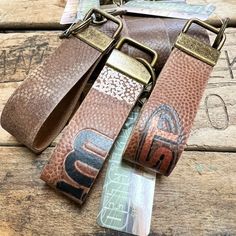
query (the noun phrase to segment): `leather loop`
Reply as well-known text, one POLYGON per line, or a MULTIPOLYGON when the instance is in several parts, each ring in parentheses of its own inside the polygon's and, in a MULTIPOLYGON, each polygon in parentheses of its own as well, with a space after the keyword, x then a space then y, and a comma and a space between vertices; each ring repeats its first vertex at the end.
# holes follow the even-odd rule
MULTIPOLYGON (((219 51, 201 42, 190 37, 191 43, 185 41, 179 42, 183 44, 183 50, 175 47, 172 51, 157 80, 156 84, 148 100, 144 105, 142 109, 138 120, 133 130, 123 155, 123 159, 150 169, 160 174, 169 175, 176 165, 183 151, 190 133, 197 111, 201 99, 213 67, 205 61, 205 59, 195 55, 198 51, 191 52, 192 47, 195 50, 199 48, 199 54, 205 49, 218 55, 219 51)), ((201 22, 200 25, 206 25, 201 22)))
POLYGON ((95 29, 91 28, 92 32, 106 38, 104 50, 99 50, 94 46, 86 43, 87 35, 76 35, 62 41, 62 43, 48 59, 27 77, 23 83, 13 94, 9 99, 3 110, 1 118, 1 124, 3 128, 16 137, 17 140, 24 144, 34 152, 39 153, 43 151, 55 138, 64 127, 68 121, 74 110, 77 107, 83 90, 90 77, 99 73, 97 66, 100 62, 104 64, 102 59, 114 46, 114 40, 100 31, 98 27, 95 29))
MULTIPOLYGON (((127 73, 123 72, 123 68, 116 67, 117 60, 122 60, 122 63, 130 63, 130 67, 135 66, 137 72, 141 71, 143 76, 149 75, 150 81, 151 75, 144 65, 135 59, 128 56, 115 49, 114 49, 101 72, 87 95, 65 130, 59 143, 55 149, 49 162, 45 167, 41 175, 41 179, 47 183, 81 204, 85 201, 86 197, 103 165, 129 114, 136 103, 145 86, 142 82, 135 79, 127 73), (115 55, 116 60, 113 59, 115 55)), ((157 57, 156 52, 153 57, 157 57)))

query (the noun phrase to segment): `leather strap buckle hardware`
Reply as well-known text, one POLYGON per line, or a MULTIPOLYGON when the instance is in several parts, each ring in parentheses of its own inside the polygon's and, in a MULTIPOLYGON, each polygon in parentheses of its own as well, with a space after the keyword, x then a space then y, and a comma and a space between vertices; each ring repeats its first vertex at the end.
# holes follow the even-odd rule
POLYGON ((152 61, 150 64, 146 59, 139 57, 135 59, 138 60, 133 62, 132 65, 134 67, 131 67, 131 62, 129 63, 125 63, 125 60, 122 60, 122 65, 116 62, 120 62, 120 60, 115 60, 115 57, 113 60, 109 59, 107 63, 119 70, 121 70, 122 67, 122 72, 127 74, 139 82, 144 83, 145 87, 143 91, 138 100, 138 105, 141 107, 149 96, 155 83, 156 76, 154 68, 156 64, 158 59, 158 55, 155 50, 153 50, 150 48, 128 37, 125 37, 120 40, 117 45, 113 51, 113 53, 117 54, 116 56, 120 58, 123 54, 119 51, 121 50, 124 44, 127 44, 142 51, 143 51, 152 57, 152 61), (144 71, 137 68, 138 66, 137 62, 140 62, 146 69, 149 74, 149 75, 144 73, 142 72, 144 71), (117 53, 115 50, 119 50, 117 53))
POLYGON ((149 97, 155 85, 156 79, 156 74, 153 68, 145 59, 138 57, 139 58, 135 58, 139 61, 144 65, 151 75, 151 79, 149 83, 145 85, 145 87, 143 91, 138 100, 138 104, 141 108, 142 107, 149 97))
POLYGON ((89 26, 89 25, 91 22, 92 18, 90 18, 86 20, 81 23, 82 22, 79 22, 75 23, 77 22, 70 24, 72 25, 59 36, 61 38, 59 39, 67 38, 76 31, 77 32, 78 32, 89 26))
POLYGON ((125 37, 120 40, 115 48, 112 53, 107 62, 108 65, 125 74, 129 76, 133 79, 145 85, 149 84, 150 80, 154 80, 155 78, 155 74, 154 69, 153 69, 157 61, 158 57, 157 52, 148 47, 128 37, 125 37), (152 62, 150 63, 145 60, 146 59, 140 58, 134 59, 121 52, 121 50, 124 44, 127 44, 132 46, 152 56, 152 62))
POLYGON ((123 27, 121 20, 102 10, 94 8, 89 11, 86 15, 83 22, 81 23, 76 23, 69 28, 68 30, 63 33, 63 37, 69 37, 71 34, 88 44, 92 47, 101 52, 103 52, 107 50, 114 42, 119 36, 120 33, 123 27), (100 15, 106 19, 110 20, 118 25, 117 28, 112 37, 110 37, 92 25, 96 25, 103 24, 104 20, 99 21, 98 19, 94 20, 94 15, 97 15, 96 14, 100 15))
POLYGON ((212 66, 214 66, 216 63, 219 57, 221 48, 222 48, 226 39, 226 36, 224 32, 227 26, 229 19, 226 19, 220 29, 218 29, 212 26, 207 23, 197 19, 192 19, 187 22, 177 40, 175 44, 175 47, 196 58, 212 66), (187 32, 190 27, 193 23, 194 23, 216 34, 217 34, 217 36, 212 46, 206 44, 188 35, 187 32))
POLYGON ((95 25, 99 25, 105 23, 107 20, 108 19, 112 21, 118 25, 118 27, 116 31, 113 36, 114 39, 116 39, 119 35, 123 27, 122 23, 119 19, 112 15, 106 12, 96 8, 93 8, 87 13, 83 21, 84 22, 80 22, 74 23, 66 30, 61 34, 60 38, 66 38, 73 34, 79 33, 81 31, 85 28, 87 28, 91 23, 95 25), (102 16, 102 20, 98 20, 98 15, 102 16), (93 14, 96 14, 96 18, 93 18, 93 14))
POLYGON ((121 50, 121 49, 125 43, 138 49, 145 52, 150 55, 153 56, 152 61, 150 64, 152 68, 153 67, 156 65, 158 57, 158 55, 155 50, 152 49, 143 44, 138 42, 133 39, 128 37, 125 37, 120 40, 115 48, 119 50, 121 50))

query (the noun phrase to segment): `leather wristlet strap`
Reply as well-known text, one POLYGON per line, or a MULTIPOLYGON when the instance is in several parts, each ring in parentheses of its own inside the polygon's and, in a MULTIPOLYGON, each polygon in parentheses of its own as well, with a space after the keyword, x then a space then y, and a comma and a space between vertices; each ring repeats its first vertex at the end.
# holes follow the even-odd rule
POLYGON ((111 50, 122 28, 122 24, 120 20, 108 14, 97 9, 92 9, 83 23, 79 25, 74 25, 62 35, 65 37, 72 36, 64 40, 57 50, 52 54, 50 58, 29 75, 22 85, 15 91, 8 101, 2 113, 1 120, 1 126, 5 129, 33 151, 37 153, 41 152, 48 146, 64 127, 71 115, 78 102, 85 85, 93 73, 97 65, 101 60, 105 54, 111 50), (118 25, 117 30, 111 38, 91 25, 93 13, 98 13, 118 25))
MULTIPOLYGON (((112 21, 120 24, 117 18, 105 15, 110 21, 98 27, 105 35, 90 25, 86 28, 90 22, 91 11, 87 16, 87 20, 82 26, 74 25, 65 32, 64 36, 73 35, 69 39, 65 39, 52 56, 28 76, 28 77, 9 99, 2 113, 1 122, 2 127, 18 139, 18 141, 26 145, 34 152, 39 153, 45 149, 50 144, 63 128, 77 107, 80 100, 81 93, 89 78, 96 78, 104 64, 103 59, 105 54, 110 51, 114 40, 114 32, 116 29, 112 21), (111 46, 107 48, 102 45, 97 45, 99 37, 105 39, 100 41, 111 46), (93 38, 87 37, 92 31, 93 38), (102 65, 97 66, 98 62, 102 65), (80 29, 80 33, 76 32, 80 29)), ((130 36, 160 53, 159 63, 155 65, 157 75, 165 62, 170 52, 171 47, 184 22, 183 20, 175 20, 145 17, 133 17, 123 16, 124 29, 123 34, 130 36), (140 27, 141 24, 145 24, 145 27, 140 27)), ((132 57, 141 57, 149 59, 148 55, 139 50, 128 47, 128 51, 124 51, 132 57)), ((198 28, 194 28, 190 33, 206 40, 208 40, 204 31, 198 28)))
POLYGON ((186 25, 177 40, 175 46, 159 76, 156 84, 148 100, 142 110, 138 121, 133 131, 123 156, 123 159, 139 164, 161 174, 169 175, 175 166, 180 156, 183 151, 193 123, 198 107, 211 72, 219 57, 221 48, 225 40, 225 36, 222 29, 224 29, 226 24, 219 30, 199 20, 191 20, 186 25), (213 32, 218 34, 217 38, 212 47, 188 35, 187 30, 192 23, 196 23, 204 27, 213 32))
POLYGON ((148 82, 155 77, 152 67, 154 66, 157 59, 156 52, 128 38, 123 38, 118 44, 109 57, 106 64, 79 108, 66 128, 60 141, 55 149, 49 162, 45 167, 40 178, 53 187, 59 190, 82 205, 97 176, 102 167, 105 160, 108 155, 128 116, 148 82), (152 55, 153 61, 151 65, 142 59, 137 60, 128 56, 120 51, 124 43, 130 44, 152 55))

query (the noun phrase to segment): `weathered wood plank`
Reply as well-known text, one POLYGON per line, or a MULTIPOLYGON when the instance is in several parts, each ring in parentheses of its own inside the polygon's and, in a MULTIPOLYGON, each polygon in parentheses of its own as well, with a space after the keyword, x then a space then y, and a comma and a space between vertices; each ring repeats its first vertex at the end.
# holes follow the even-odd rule
POLYGON ((14 33, 0 34, 0 43, 1 47, 0 52, 0 82, 18 81, 22 81, 30 71, 36 68, 42 61, 45 58, 61 43, 59 37, 60 32, 50 31, 52 32, 44 32, 36 31, 38 32, 18 33, 14 33))
MULTIPOLYGON (((192 150, 219 150, 223 151, 232 150, 236 150, 236 100, 234 93, 236 86, 235 78, 236 74, 236 46, 235 42, 236 34, 236 29, 230 28, 227 31, 227 40, 218 63, 214 69, 206 91, 202 100, 195 122, 188 144, 188 148, 192 150)), ((58 32, 32 32, 30 33, 13 33, 0 35, 0 43, 2 47, 0 51, 0 114, 7 100, 19 83, 13 81, 22 81, 29 72, 41 63, 42 59, 46 57, 59 45, 60 41, 57 36, 58 32)), ((0 127, 0 145, 19 145, 16 140, 0 127)), ((212 41, 214 36, 212 35, 212 41)))
MULTIPOLYGON (((61 41, 58 36, 60 35, 60 31, 36 31, 38 32, 15 33, 0 33, 0 43, 1 47, 0 52, 0 82, 5 82, 22 81, 30 71, 34 69, 38 65, 42 62, 42 60, 52 53, 59 45, 61 41)), ((222 54, 218 64, 215 68, 213 73, 214 81, 222 81, 222 77, 231 81, 231 83, 235 76, 235 54, 236 46, 235 42, 236 34, 236 29, 232 28, 228 28, 226 31, 227 35, 227 40, 225 45, 222 51, 222 54)), ((216 35, 211 34, 212 41, 216 35)))
MULTIPOLYGON (((236 154, 230 153, 219 153, 185 152, 176 169, 170 177, 158 177, 157 180, 152 223, 152 235, 236 235, 236 176, 235 178, 236 167, 235 162, 236 158, 236 154)), ((43 166, 48 159, 52 149, 47 150, 40 156, 34 155, 25 148, 6 148, 0 147, 0 232, 8 235, 112 235, 112 231, 107 231, 96 225, 96 219, 100 198, 102 185, 106 167, 102 172, 91 193, 85 205, 81 207, 73 203, 65 197, 45 185, 39 178, 40 173, 43 166)))
MULTIPOLYGON (((66 0, 53 0, 49 1, 45 0, 32 1, 24 0, 0 0, 0 29, 5 29, 9 28, 14 29, 18 28, 47 29, 58 29, 63 27, 59 23, 61 16, 63 12, 66 0)), ((215 14, 209 17, 209 22, 216 25, 220 24, 220 19, 227 17, 231 17, 230 24, 232 26, 236 26, 236 2, 233 0, 226 0, 228 1, 220 0, 188 0, 188 3, 202 4, 210 3, 214 4, 217 8, 215 14)))
MULTIPOLYGON (((9 97, 20 84, 21 83, 8 83, 14 81, 20 81, 24 80, 26 76, 40 64, 45 58, 49 56, 60 43, 60 40, 58 36, 61 33, 58 31, 48 31, 44 32, 36 31, 38 32, 18 33, 14 33, 0 34, 0 43, 1 47, 0 52, 0 115, 6 101, 9 97)), ((20 145, 13 137, 3 130, 0 125, 0 145, 20 145)))
POLYGON ((214 25, 219 26, 221 25, 221 20, 227 17, 231 18, 230 19, 229 25, 235 27, 236 25, 236 1, 234 0, 187 0, 188 3, 193 4, 212 4, 217 7, 216 8, 215 12, 210 16, 208 22, 214 25))
MULTIPOLYGON (((227 30, 227 40, 223 49, 219 60, 212 73, 198 111, 188 144, 189 149, 200 150, 236 150, 236 100, 234 94, 236 87, 235 77, 236 75, 236 46, 235 42, 236 34, 236 30, 232 28, 227 30)), ((211 35, 211 40, 212 42, 215 36, 211 35)))
POLYGON ((64 10, 65 0, 49 0, 51 1, 43 0, 34 1, 22 0, 21 1, 15 0, 0 0, 0 29, 8 29, 25 28, 42 29, 46 28, 47 29, 52 29, 61 28, 63 27, 59 24, 61 16, 64 10))

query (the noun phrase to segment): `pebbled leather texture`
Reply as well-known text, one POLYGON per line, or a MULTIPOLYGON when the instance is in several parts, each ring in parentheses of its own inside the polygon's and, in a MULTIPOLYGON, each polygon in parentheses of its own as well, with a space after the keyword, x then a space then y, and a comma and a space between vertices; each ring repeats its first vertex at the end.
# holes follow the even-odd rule
POLYGON ((145 86, 136 81, 108 66, 105 66, 76 113, 66 128, 60 141, 54 151, 50 159, 49 163, 45 166, 41 175, 41 179, 51 186, 65 194, 77 202, 81 204, 85 201, 87 195, 92 186, 108 155, 129 114, 145 86))
MULTIPOLYGON (((103 55, 95 49, 87 45, 75 37, 63 41, 61 46, 52 54, 50 58, 44 61, 43 64, 29 75, 21 86, 16 90, 7 103, 2 113, 1 122, 2 127, 18 139, 18 141, 24 144, 34 152, 39 153, 47 147, 60 132, 78 107, 81 95, 85 85, 89 79, 93 82, 97 77, 105 63, 106 55, 103 55)), ((151 17, 137 17, 123 16, 124 29, 121 34, 131 37, 156 50, 160 56, 156 68, 157 76, 165 63, 170 53, 175 40, 182 28, 185 22, 184 20, 155 18, 151 17), (141 24, 145 24, 145 27, 140 27, 141 24)), ((115 30, 116 25, 109 21, 98 28, 111 37, 115 30)), ((207 34, 200 28, 194 27, 190 29, 189 33, 198 37, 207 42, 208 40, 207 34)), ((146 54, 129 47, 124 47, 128 55, 135 57, 140 57, 149 59, 146 54)))
POLYGON ((22 143, 34 151, 39 152, 46 148, 65 125, 75 106, 84 88, 84 83, 88 80, 89 74, 86 75, 100 57, 101 53, 75 37, 64 40, 58 49, 47 60, 28 76, 24 82, 14 93, 10 98, 4 108, 1 119, 2 127, 18 139, 22 143))
POLYGON ((142 109, 137 123, 132 133, 123 156, 123 159, 130 161, 149 168, 161 174, 169 175, 175 166, 180 156, 183 151, 193 123, 201 99, 211 72, 213 67, 183 52, 178 49, 174 48, 168 60, 158 78, 155 86, 148 100, 142 109))
MULTIPOLYGON (((111 47, 105 52, 101 52, 81 40, 75 36, 70 36, 70 38, 62 40, 61 44, 50 57, 43 62, 38 68, 30 73, 23 83, 13 94, 9 99, 3 110, 1 118, 1 124, 3 128, 16 137, 16 139, 36 153, 40 153, 49 145, 65 126, 80 102, 82 93, 90 77, 96 76, 100 71, 105 62, 101 59, 113 48, 111 47)), ((104 31, 107 27, 110 34, 114 33, 115 25, 109 22, 108 25, 113 25, 112 29, 109 26, 98 27, 98 30, 104 31)))

